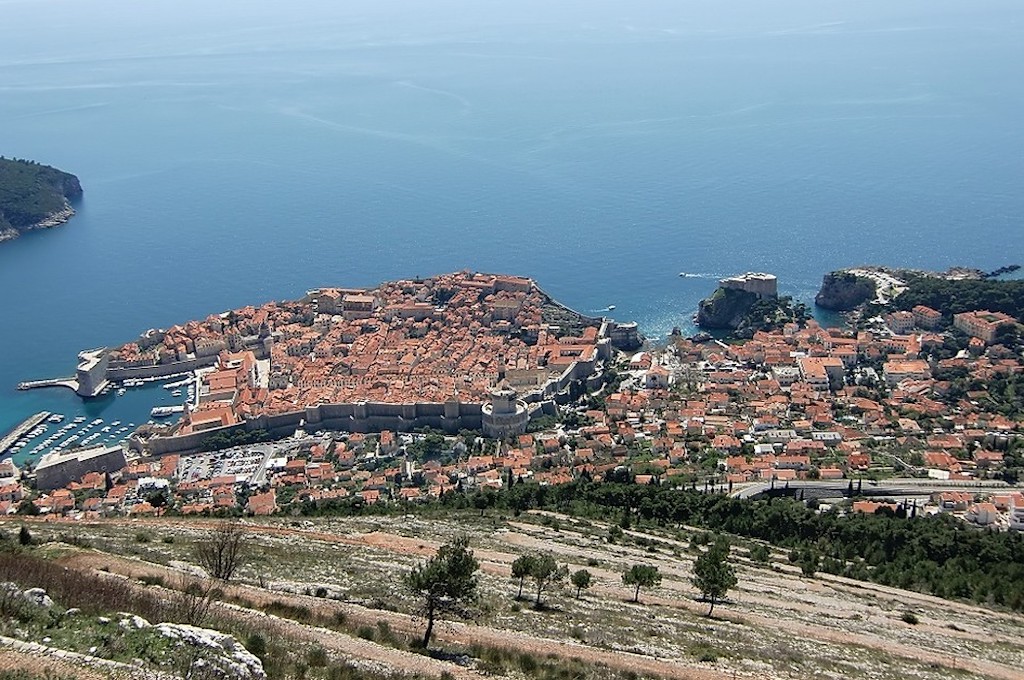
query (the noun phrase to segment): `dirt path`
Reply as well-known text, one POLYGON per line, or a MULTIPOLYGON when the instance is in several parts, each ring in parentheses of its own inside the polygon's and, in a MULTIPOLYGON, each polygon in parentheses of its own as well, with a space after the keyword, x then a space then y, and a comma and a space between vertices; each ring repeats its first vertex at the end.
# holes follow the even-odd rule
POLYGON ((266 614, 260 611, 226 603, 217 603, 218 613, 294 640, 300 640, 319 644, 333 656, 346 660, 356 659, 368 662, 378 671, 437 677, 446 673, 460 680, 480 680, 482 674, 454 663, 438 660, 431 657, 404 651, 325 628, 302 624, 288 619, 266 614))
POLYGON ((128 680, 129 676, 127 673, 116 674, 112 672, 103 672, 80 665, 75 665, 54 659, 41 658, 37 655, 6 648, 0 648, 0 672, 14 672, 19 671, 31 673, 41 678, 50 677, 74 677, 80 680, 128 680))

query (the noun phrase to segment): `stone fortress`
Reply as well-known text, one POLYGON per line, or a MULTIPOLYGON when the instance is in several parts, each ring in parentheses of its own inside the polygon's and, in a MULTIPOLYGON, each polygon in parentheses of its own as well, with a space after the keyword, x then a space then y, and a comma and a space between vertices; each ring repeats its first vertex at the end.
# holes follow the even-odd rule
POLYGON ((719 284, 721 288, 737 290, 754 294, 762 298, 778 297, 778 281, 775 275, 764 273, 749 272, 738 276, 720 279, 719 284))

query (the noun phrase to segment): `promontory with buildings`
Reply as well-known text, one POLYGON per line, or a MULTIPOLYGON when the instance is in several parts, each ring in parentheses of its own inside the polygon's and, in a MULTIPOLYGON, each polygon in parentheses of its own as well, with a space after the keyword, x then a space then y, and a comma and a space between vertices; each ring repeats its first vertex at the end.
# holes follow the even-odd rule
POLYGON ((790 296, 779 296, 777 276, 767 273, 749 272, 744 274, 721 279, 718 287, 711 296, 700 301, 695 319, 698 326, 705 329, 728 330, 733 336, 750 338, 757 331, 778 328, 786 323, 805 321, 810 318, 809 310, 801 303, 795 303, 790 296))
POLYGON ((153 453, 197 449, 210 434, 251 430, 286 432, 305 426, 364 432, 432 427, 451 433, 468 428, 496 438, 525 432, 528 419, 552 411, 555 404, 599 387, 604 363, 610 358, 612 346, 629 349, 641 344, 636 325, 583 316, 555 302, 529 278, 464 272, 386 283, 374 289, 321 288, 310 291, 300 300, 247 307, 161 330, 151 330, 121 347, 83 352, 74 386, 84 396, 91 396, 115 383, 199 371, 197 387, 179 422, 148 442, 153 453))

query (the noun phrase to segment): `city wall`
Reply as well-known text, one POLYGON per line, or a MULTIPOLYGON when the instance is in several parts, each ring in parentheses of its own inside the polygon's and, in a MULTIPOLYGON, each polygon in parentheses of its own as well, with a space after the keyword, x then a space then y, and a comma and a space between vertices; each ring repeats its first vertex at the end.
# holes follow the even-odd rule
MULTIPOLYGON (((147 445, 149 453, 156 456, 199 451, 205 438, 217 433, 231 433, 243 431, 265 430, 277 435, 290 435, 300 428, 334 430, 347 432, 370 433, 385 430, 405 432, 428 427, 454 435, 462 429, 482 431, 483 404, 451 401, 443 403, 425 402, 399 404, 375 402, 364 402, 341 404, 323 404, 272 416, 262 415, 238 424, 183 435, 152 438, 147 445)), ((596 361, 572 363, 556 380, 550 381, 542 388, 524 395, 520 398, 527 403, 531 418, 557 414, 557 404, 570 402, 582 389, 595 389, 601 385, 601 374, 594 375, 596 361)))
POLYGON ((128 379, 136 379, 160 377, 190 372, 199 368, 203 368, 215 365, 219 356, 213 355, 168 363, 139 366, 108 366, 106 373, 107 379, 111 381, 120 381, 128 379))
MULTIPOLYGON (((215 365, 219 357, 219 352, 204 356, 194 356, 188 359, 165 363, 157 363, 138 366, 130 366, 118 365, 117 361, 112 361, 106 367, 106 379, 113 382, 129 379, 136 379, 161 377, 185 373, 215 365)), ((269 351, 264 342, 245 342, 243 349, 252 351, 257 359, 266 359, 269 355, 269 351)))
POLYGON ((482 426, 482 404, 458 402, 432 403, 426 402, 402 404, 371 402, 344 404, 324 404, 282 414, 259 416, 241 423, 184 435, 152 438, 146 445, 151 455, 165 455, 199 450, 204 440, 214 433, 231 433, 244 431, 265 430, 277 435, 289 435, 301 427, 349 432, 369 433, 387 430, 402 432, 428 427, 456 435, 461 429, 480 430, 482 426))

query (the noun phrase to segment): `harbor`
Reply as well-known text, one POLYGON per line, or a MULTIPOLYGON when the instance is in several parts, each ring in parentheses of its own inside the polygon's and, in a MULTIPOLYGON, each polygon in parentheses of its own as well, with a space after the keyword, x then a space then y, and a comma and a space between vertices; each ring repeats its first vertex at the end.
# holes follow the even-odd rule
POLYGON ((20 424, 0 441, 0 455, 8 454, 21 459, 22 464, 33 461, 47 453, 61 453, 65 451, 96 446, 114 446, 122 444, 136 428, 135 422, 124 423, 120 420, 106 421, 100 417, 90 420, 85 416, 79 415, 69 419, 63 414, 44 411, 34 415, 20 424), (26 455, 22 452, 32 446, 26 455), (58 426, 51 432, 51 425, 58 426))
MULTIPOLYGON (((54 390, 54 397, 33 399, 39 406, 33 416, 15 425, 0 441, 0 455, 12 458, 16 465, 30 469, 47 453, 62 453, 85 447, 122 445, 141 424, 171 423, 184 412, 186 400, 193 400, 196 392, 195 374, 180 372, 174 375, 130 378, 107 385, 107 389, 95 397, 82 400, 65 390, 54 390)), ((35 381, 52 387, 55 381, 35 381)), ((46 391, 32 389, 42 397, 46 391)), ((44 387, 33 383, 32 387, 44 387)))

